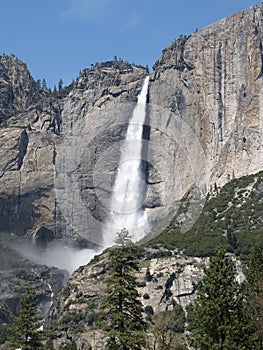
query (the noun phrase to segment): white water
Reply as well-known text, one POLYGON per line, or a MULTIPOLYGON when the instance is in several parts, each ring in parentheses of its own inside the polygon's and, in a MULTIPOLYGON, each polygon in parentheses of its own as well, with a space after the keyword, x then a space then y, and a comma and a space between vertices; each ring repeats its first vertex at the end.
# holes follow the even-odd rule
POLYGON ((104 245, 108 246, 113 244, 116 237, 116 232, 120 232, 120 230, 124 228, 128 229, 134 241, 138 240, 144 236, 145 232, 145 226, 147 223, 146 213, 143 211, 142 206, 144 200, 145 186, 145 179, 141 169, 142 147, 142 142, 143 126, 145 121, 147 96, 148 92, 149 76, 144 81, 143 87, 138 97, 138 100, 129 123, 124 144, 121 150, 121 156, 113 190, 111 205, 111 213, 106 224, 107 229, 104 235, 104 245))

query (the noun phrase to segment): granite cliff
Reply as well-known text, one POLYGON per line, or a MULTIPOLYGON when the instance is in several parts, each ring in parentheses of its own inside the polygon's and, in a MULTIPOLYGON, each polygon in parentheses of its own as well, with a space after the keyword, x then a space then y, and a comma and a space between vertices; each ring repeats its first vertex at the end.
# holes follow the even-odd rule
POLYGON ((160 197, 160 203, 169 204, 169 198, 172 192, 175 198, 181 198, 193 183, 206 184, 206 190, 215 184, 221 186, 233 178, 257 172, 262 169, 263 161, 262 127, 262 50, 263 30, 262 13, 263 9, 262 5, 235 14, 203 29, 197 31, 188 37, 182 37, 163 50, 163 54, 154 66, 154 71, 151 75, 151 80, 149 92, 149 101, 153 105, 150 120, 151 129, 150 138, 153 144, 161 145, 165 151, 166 157, 161 158, 158 153, 153 151, 153 164, 159 164, 159 176, 163 181, 153 186, 160 197), (196 154, 196 146, 199 150, 199 155, 196 154))

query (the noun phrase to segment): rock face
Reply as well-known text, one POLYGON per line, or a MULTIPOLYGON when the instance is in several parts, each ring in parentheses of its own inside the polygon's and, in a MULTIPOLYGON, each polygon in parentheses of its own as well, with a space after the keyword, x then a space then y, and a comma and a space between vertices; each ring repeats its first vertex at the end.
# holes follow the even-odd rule
MULTIPOLYGON (((1 216, 0 229, 5 231, 33 237, 34 241, 44 245, 53 238, 68 237, 79 237, 80 246, 93 247, 102 244, 103 223, 109 210, 110 196, 120 156, 120 144, 124 137, 128 121, 147 72, 144 68, 116 61, 102 63, 82 72, 76 82, 64 89, 52 93, 47 89, 40 89, 23 64, 13 56, 2 56, 0 60, 1 106, 7 126, 0 129, 1 156, 0 207, 1 216), (18 115, 12 115, 12 111, 19 111, 18 115)), ((192 197, 198 201, 215 183, 221 186, 232 178, 257 172, 262 169, 263 160, 262 143, 263 124, 262 77, 263 5, 236 14, 194 33, 189 37, 181 37, 164 50, 150 77, 148 114, 144 134, 145 139, 144 156, 147 175, 148 190, 144 205, 151 221, 155 224, 175 210, 177 201, 192 189, 192 197)))
POLYGON ((1 175, 0 189, 1 193, 1 214, 0 230, 7 232, 12 232, 23 235, 33 227, 37 227, 43 225, 51 225, 54 217, 54 166, 53 162, 54 154, 54 136, 50 136, 39 132, 31 132, 25 129, 13 128, 5 128, 0 130, 1 138, 1 175))
POLYGON ((177 40, 164 50, 159 60, 155 63, 149 90, 149 100, 151 104, 150 123, 151 128, 150 137, 151 143, 156 145, 152 153, 153 164, 158 165, 157 183, 153 185, 154 192, 159 193, 162 205, 169 205, 169 197, 181 198, 194 182, 201 188, 205 184, 206 190, 215 183, 220 186, 232 178, 254 173, 262 169, 263 162, 262 135, 263 128, 262 69, 262 52, 263 30, 262 13, 263 5, 238 13, 196 32, 189 37, 183 37, 177 40), (199 149, 198 155, 195 148, 199 149))

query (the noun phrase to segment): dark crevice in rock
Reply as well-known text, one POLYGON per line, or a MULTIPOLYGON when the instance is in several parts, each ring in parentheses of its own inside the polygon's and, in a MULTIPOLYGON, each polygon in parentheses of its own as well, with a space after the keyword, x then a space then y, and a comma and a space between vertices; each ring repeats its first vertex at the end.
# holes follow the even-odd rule
POLYGON ((197 292, 198 286, 199 285, 195 284, 193 285, 193 289, 192 291, 188 293, 183 293, 175 296, 178 298, 180 298, 190 296, 194 294, 195 294, 196 290, 197 292))
POLYGON ((56 158, 57 154, 56 147, 54 144, 53 151, 53 159, 52 162, 54 166, 56 163, 56 158))
POLYGON ((160 301, 161 303, 164 299, 164 297, 167 301, 172 295, 172 293, 170 289, 172 287, 173 283, 176 278, 176 274, 174 273, 173 272, 167 280, 165 284, 165 291, 160 301))
POLYGON ((153 185, 163 183, 163 181, 162 180, 156 181, 147 180, 147 185, 153 185))
POLYGON ((25 129, 21 134, 19 142, 19 150, 17 166, 18 166, 18 170, 20 170, 23 164, 23 161, 27 151, 28 142, 29 140, 28 135, 25 129))
POLYGON ((53 230, 51 230, 48 228, 44 226, 40 226, 42 227, 38 228, 34 235, 34 240, 37 246, 41 247, 42 248, 47 248, 48 243, 52 241, 55 238, 53 230))

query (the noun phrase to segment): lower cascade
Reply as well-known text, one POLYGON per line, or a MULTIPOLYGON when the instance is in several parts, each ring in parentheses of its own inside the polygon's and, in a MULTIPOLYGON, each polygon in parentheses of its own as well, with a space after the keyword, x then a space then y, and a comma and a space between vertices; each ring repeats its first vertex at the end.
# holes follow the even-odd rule
POLYGON ((142 206, 145 195, 145 175, 142 171, 143 126, 145 121, 146 113, 146 106, 149 81, 149 77, 146 77, 131 118, 129 122, 125 139, 121 152, 121 156, 113 189, 111 201, 111 211, 106 223, 106 231, 103 236, 105 247, 113 244, 117 232, 124 228, 128 229, 134 241, 141 239, 145 233, 145 226, 147 226, 147 216, 142 206))

